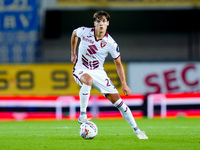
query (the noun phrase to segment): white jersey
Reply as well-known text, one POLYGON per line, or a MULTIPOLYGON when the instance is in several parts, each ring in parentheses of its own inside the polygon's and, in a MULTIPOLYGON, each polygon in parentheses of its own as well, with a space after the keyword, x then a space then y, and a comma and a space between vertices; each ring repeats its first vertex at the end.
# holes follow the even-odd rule
POLYGON ((107 56, 109 52, 114 60, 120 56, 119 48, 117 44, 109 34, 107 32, 105 35, 102 39, 98 40, 97 41, 94 35, 94 28, 80 27, 81 28, 77 28, 76 31, 77 36, 81 39, 78 50, 78 58, 76 63, 74 67, 74 71, 77 70, 104 70, 103 66, 106 56, 107 58, 107 56))

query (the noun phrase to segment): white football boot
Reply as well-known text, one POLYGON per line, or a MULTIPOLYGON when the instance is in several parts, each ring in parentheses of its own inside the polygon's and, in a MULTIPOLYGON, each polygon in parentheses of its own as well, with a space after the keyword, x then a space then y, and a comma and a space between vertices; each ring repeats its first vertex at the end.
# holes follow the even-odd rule
POLYGON ((81 113, 78 119, 78 123, 82 124, 83 123, 87 122, 91 119, 87 119, 87 117, 86 113, 81 112, 81 113))
POLYGON ((138 139, 148 139, 148 138, 145 133, 145 132, 140 130, 139 128, 136 132, 135 130, 136 137, 137 135, 138 139))

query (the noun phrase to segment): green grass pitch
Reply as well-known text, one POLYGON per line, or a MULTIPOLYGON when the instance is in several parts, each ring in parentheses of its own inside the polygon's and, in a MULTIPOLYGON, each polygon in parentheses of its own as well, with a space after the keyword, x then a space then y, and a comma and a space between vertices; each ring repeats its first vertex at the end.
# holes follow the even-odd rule
POLYGON ((132 129, 129 125, 125 120, 92 120, 98 127, 98 136, 91 140, 87 140, 83 139, 79 136, 79 124, 75 121, 24 121, 0 122, 0 150, 200 150, 200 118, 193 118, 161 119, 148 119, 144 118, 142 119, 136 119, 136 121, 141 130, 144 130, 149 138, 148 140, 138 140, 134 133, 132 129))

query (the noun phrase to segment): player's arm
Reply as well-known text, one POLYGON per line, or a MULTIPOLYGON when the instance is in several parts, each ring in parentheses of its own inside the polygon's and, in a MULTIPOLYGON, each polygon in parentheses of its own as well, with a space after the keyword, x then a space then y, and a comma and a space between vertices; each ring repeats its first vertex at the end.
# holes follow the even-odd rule
POLYGON ((74 30, 71 36, 71 63, 72 61, 75 65, 77 59, 76 50, 77 45, 78 41, 78 37, 76 33, 76 30, 74 30))
POLYGON ((125 95, 127 96, 131 94, 131 91, 127 84, 124 70, 121 60, 121 57, 116 58, 118 59, 114 59, 115 64, 116 66, 117 72, 122 84, 122 89, 125 95))

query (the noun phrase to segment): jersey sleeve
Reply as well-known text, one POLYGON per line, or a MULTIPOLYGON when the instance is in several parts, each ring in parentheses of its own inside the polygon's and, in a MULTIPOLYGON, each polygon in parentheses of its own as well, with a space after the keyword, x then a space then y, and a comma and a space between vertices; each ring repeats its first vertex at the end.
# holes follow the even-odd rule
POLYGON ((119 47, 117 43, 114 43, 112 46, 112 50, 111 48, 110 53, 113 59, 117 59, 120 55, 119 47))
POLYGON ((81 38, 83 35, 85 28, 86 27, 80 27, 76 29, 76 33, 79 38, 81 38))

